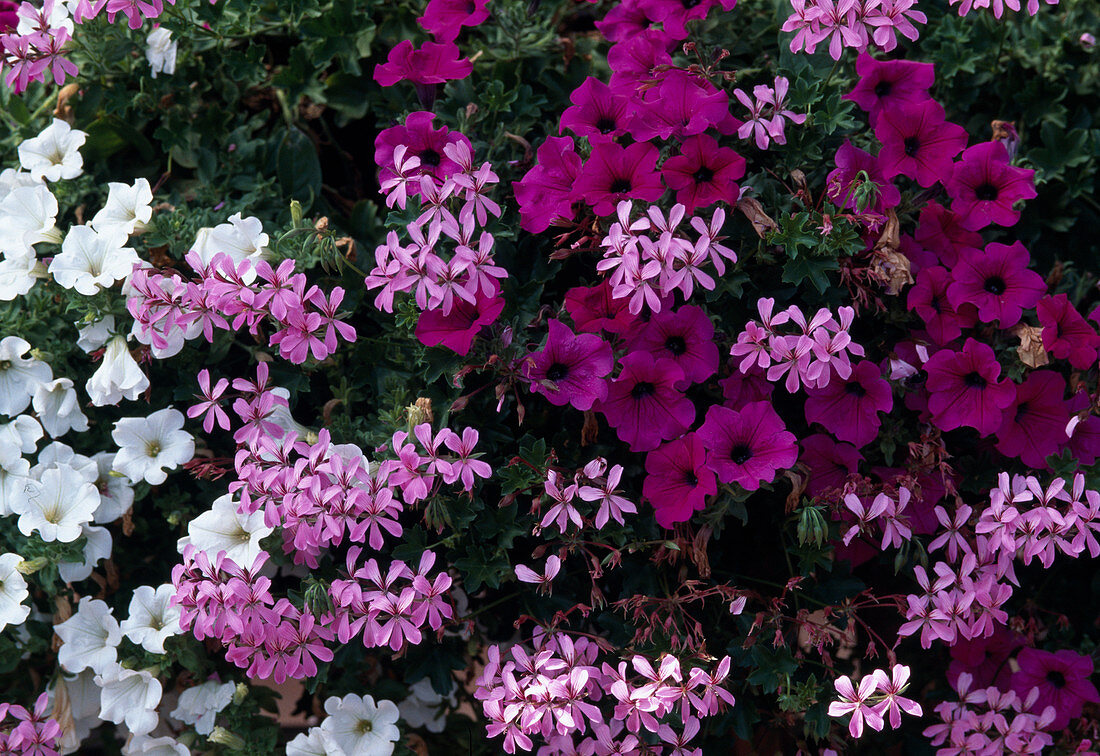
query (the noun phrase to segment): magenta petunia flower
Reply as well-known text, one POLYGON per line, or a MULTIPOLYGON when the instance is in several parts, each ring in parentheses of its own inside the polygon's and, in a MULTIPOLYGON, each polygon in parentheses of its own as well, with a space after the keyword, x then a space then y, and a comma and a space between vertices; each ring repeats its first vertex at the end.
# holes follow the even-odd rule
POLYGON ((723 394, 723 404, 732 409, 739 409, 750 402, 770 400, 774 390, 774 384, 767 379, 765 370, 754 363, 747 372, 743 373, 735 367, 730 366, 731 374, 726 378, 719 381, 723 394))
POLYGON ((529 355, 523 372, 530 383, 531 391, 541 394, 555 406, 571 405, 579 410, 589 410, 596 401, 604 399, 607 393, 607 384, 604 378, 613 370, 614 362, 611 346, 598 335, 590 334, 575 335, 566 325, 555 319, 549 319, 549 336, 544 348, 529 355))
POLYGON ((892 407, 892 395, 889 383, 882 379, 878 366, 873 361, 863 360, 854 365, 851 375, 845 380, 836 375, 824 388, 805 387, 808 397, 805 404, 805 415, 808 423, 818 423, 823 426, 840 440, 851 442, 858 448, 864 446, 876 437, 881 423, 877 412, 888 412, 892 407))
POLYGON ((1028 374, 1025 380, 1016 386, 1015 401, 1004 410, 1001 424, 997 431, 997 450, 1006 456, 1018 458, 1030 468, 1047 469, 1046 457, 1057 453, 1069 440, 1065 430, 1069 419, 1069 412, 1064 397, 1067 384, 1061 375, 1051 370, 1034 370, 1028 374))
MULTIPOLYGON (((407 116, 404 124, 391 127, 380 132, 375 140, 375 163, 380 168, 379 181, 395 178, 394 150, 403 144, 406 148, 406 158, 414 156, 420 159, 420 169, 410 175, 430 175, 441 181, 464 169, 445 154, 446 145, 462 143, 472 150, 469 140, 462 133, 450 131, 446 126, 433 128, 434 113, 427 111, 415 111, 407 116)), ((419 193, 419 181, 410 181, 407 192, 414 194, 419 193)))
POLYGON ((1042 339, 1045 350, 1056 359, 1068 360, 1075 369, 1084 370, 1093 366, 1097 361, 1097 351, 1100 346, 1100 339, 1095 330, 1070 302, 1066 294, 1042 297, 1036 305, 1039 323, 1042 327, 1042 339))
POLYGON ((650 451, 657 448, 662 441, 674 438, 684 433, 695 419, 695 405, 676 386, 683 378, 683 372, 675 362, 669 359, 654 360, 651 354, 635 352, 621 358, 622 371, 609 385, 606 399, 595 407, 603 412, 621 440, 629 445, 631 451, 650 451))
POLYGON ((679 40, 686 39, 689 34, 686 28, 686 22, 693 20, 699 20, 705 18, 713 7, 720 5, 724 11, 731 11, 736 5, 736 0, 705 0, 682 2, 678 0, 645 0, 645 4, 650 8, 650 13, 659 20, 665 33, 671 40, 679 40))
POLYGON ((967 247, 975 248, 983 246, 983 240, 980 234, 962 227, 959 216, 938 203, 930 202, 922 209, 915 234, 916 241, 939 257, 940 262, 949 269, 955 265, 960 251, 967 247))
POLYGON ((488 0, 428 0, 424 15, 417 19, 421 26, 432 34, 438 42, 452 42, 458 37, 462 26, 477 26, 489 18, 488 0))
POLYGON ((539 233, 546 230, 553 222, 561 218, 571 220, 576 216, 572 206, 577 197, 574 192, 574 185, 582 167, 582 161, 575 151, 572 137, 548 137, 538 149, 537 156, 538 162, 524 176, 521 180, 513 183, 514 192, 520 208, 521 228, 532 233, 539 233))
POLYGON ((748 490, 756 490, 760 484, 773 481, 777 471, 792 466, 797 460, 798 450, 795 436, 787 431, 782 420, 768 402, 754 402, 746 405, 739 411, 716 405, 709 407, 704 423, 697 432, 708 451, 708 465, 723 483, 736 483, 748 490))
POLYGON ((947 291, 953 280, 950 273, 943 267, 935 266, 918 271, 914 282, 907 295, 907 307, 922 319, 929 335, 936 344, 943 345, 959 337, 963 328, 972 327, 977 321, 977 310, 970 302, 963 302, 957 311, 948 300, 947 291))
POLYGON ((848 477, 857 472, 859 463, 864 459, 855 446, 849 443, 839 443, 828 434, 816 433, 807 437, 800 442, 803 451, 798 461, 810 469, 806 485, 806 494, 811 497, 815 497, 828 490, 842 488, 848 477))
MULTIPOLYGON (((623 42, 653 29, 654 25, 660 23, 659 9, 644 0, 625 0, 615 4, 607 13, 602 20, 595 23, 596 27, 609 42, 616 43, 623 42)), ((665 38, 664 32, 660 37, 665 38)))
POLYGON ((577 287, 567 290, 565 297, 565 308, 573 320, 578 331, 595 333, 602 330, 610 333, 625 334, 636 324, 637 317, 629 311, 629 301, 626 297, 617 299, 612 296, 612 287, 606 279, 591 287, 577 287))
POLYGON ((420 48, 415 48, 410 40, 403 40, 390 50, 386 63, 376 65, 374 79, 383 87, 393 86, 402 81, 409 81, 416 85, 423 98, 422 87, 433 87, 447 81, 466 78, 472 71, 472 63, 467 59, 462 57, 458 47, 451 42, 438 43, 434 42, 424 42, 420 48))
POLYGON ((703 382, 717 371, 719 352, 714 340, 714 325, 704 310, 696 306, 686 305, 674 311, 665 309, 653 315, 628 343, 628 348, 633 352, 647 352, 655 359, 667 358, 673 360, 684 372, 684 382, 677 388, 686 389, 690 384, 703 382))
POLYGON ((444 316, 442 309, 428 311, 421 313, 415 329, 416 338, 425 346, 443 346, 463 356, 469 352, 474 340, 483 327, 492 323, 499 317, 505 306, 504 299, 498 294, 488 298, 478 293, 475 304, 470 304, 462 299, 456 299, 450 313, 444 316))
POLYGON ((834 159, 836 168, 828 174, 826 181, 828 199, 839 207, 853 210, 857 209, 856 180, 861 172, 865 173, 869 181, 875 185, 874 202, 862 210, 872 210, 880 213, 899 204, 901 197, 900 192, 893 182, 885 177, 878 158, 865 151, 855 147, 847 139, 838 149, 834 159))
POLYGON ((658 524, 669 529, 676 523, 689 520, 693 512, 704 510, 706 497, 717 493, 717 485, 714 473, 706 464, 706 451, 702 440, 694 433, 688 433, 680 438, 666 443, 647 454, 645 464, 647 475, 643 484, 643 495, 654 507, 658 524))
POLYGON ((1032 713, 1040 714, 1048 705, 1055 708, 1055 718, 1048 728, 1053 731, 1063 730, 1070 722, 1081 714, 1085 703, 1100 703, 1100 695, 1090 680, 1094 667, 1092 659, 1088 656, 1066 649, 1050 652, 1032 648, 1023 648, 1016 658, 1019 669, 1011 677, 1011 687, 1021 699, 1027 699, 1032 688, 1038 688, 1039 693, 1031 708, 1032 713))
POLYGON ((868 112, 870 125, 875 126, 879 116, 883 111, 918 104, 930 99, 928 91, 935 81, 933 64, 903 60, 877 61, 864 51, 858 55, 856 61, 856 70, 860 80, 854 89, 843 98, 854 102, 862 109, 868 112))
POLYGON ((945 182, 951 177, 954 157, 965 148, 968 138, 966 131, 961 126, 945 121, 943 108, 931 99, 917 104, 905 105, 883 112, 875 127, 875 134, 883 146, 877 157, 886 179, 902 174, 914 179, 922 186, 929 187, 938 182, 945 182))
POLYGON ((641 83, 656 79, 661 66, 671 65, 672 61, 666 39, 662 32, 654 30, 646 30, 613 45, 607 53, 607 61, 612 73, 610 85, 613 90, 625 96, 634 97, 641 83))
POLYGON ((686 212, 690 213, 719 201, 735 204, 741 193, 736 181, 745 175, 746 160, 731 148, 719 146, 714 138, 705 133, 685 139, 681 144, 680 154, 666 160, 662 167, 662 174, 667 185, 676 192, 676 201, 685 206, 686 212))
POLYGON ((590 76, 570 94, 571 106, 562 113, 559 130, 569 129, 578 136, 588 137, 590 143, 610 140, 625 133, 633 117, 634 107, 629 98, 615 93, 608 85, 590 76))
POLYGON ((965 672, 972 676, 971 688, 979 690, 994 685, 1003 690, 1009 690, 1009 679, 1012 673, 1008 660, 1025 642, 1024 637, 1004 627, 996 627, 992 636, 969 639, 959 636, 950 649, 952 659, 947 672, 948 682, 955 690, 959 691, 959 675, 965 672))
POLYGON ((10 0, 0 0, 0 33, 5 33, 13 30, 18 26, 19 20, 18 12, 19 4, 10 0))
MULTIPOLYGON (((1073 427, 1068 446, 1072 455, 1081 465, 1092 466, 1100 457, 1100 416, 1090 413, 1073 427)), ((1067 410, 1075 415, 1082 412, 1091 406, 1092 401, 1087 389, 1081 389, 1067 401, 1067 410)))
POLYGON ((729 118, 729 99, 725 91, 716 88, 707 81, 677 69, 672 69, 664 74, 658 85, 644 90, 641 102, 635 103, 630 132, 637 141, 648 141, 655 138, 666 139, 675 138, 680 140, 699 134, 729 118))
POLYGON ((999 380, 1001 368, 991 347, 968 337, 961 351, 942 349, 931 356, 924 366, 928 376, 926 386, 929 392, 928 408, 940 429, 946 431, 965 426, 977 429, 981 436, 986 436, 997 430, 1001 423, 1003 411, 1014 402, 1016 386, 1007 379, 999 380))
POLYGON ((960 222, 966 229, 979 230, 991 224, 1011 226, 1019 220, 1020 213, 1012 207, 1016 201, 1036 198, 1037 194, 1034 185, 1034 170, 1019 168, 1011 165, 1007 151, 1002 143, 994 141, 981 143, 968 148, 962 153, 961 160, 954 165, 949 181, 945 182, 948 193, 952 199, 951 209, 960 216, 960 222))
POLYGON ((602 142, 595 145, 575 184, 576 195, 584 198, 596 214, 601 216, 613 213, 618 201, 635 199, 654 203, 665 191, 656 167, 659 154, 657 148, 646 142, 636 143, 626 147, 610 142, 602 142))
POLYGON ((979 320, 988 323, 997 322, 1000 328, 1009 328, 1018 323, 1024 310, 1034 307, 1046 291, 1046 284, 1040 275, 1028 269, 1029 254, 1019 241, 1010 246, 991 242, 984 250, 964 249, 951 273, 953 281, 947 288, 947 298, 956 310, 968 303, 976 307, 979 320))

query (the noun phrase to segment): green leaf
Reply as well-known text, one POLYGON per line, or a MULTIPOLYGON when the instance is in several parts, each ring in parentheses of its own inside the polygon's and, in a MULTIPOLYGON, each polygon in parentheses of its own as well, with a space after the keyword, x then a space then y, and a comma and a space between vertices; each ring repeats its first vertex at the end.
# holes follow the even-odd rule
POLYGON ((321 165, 315 146, 306 134, 296 127, 290 127, 279 143, 276 156, 276 172, 285 196, 302 202, 304 209, 308 210, 314 201, 320 194, 322 182, 321 165))

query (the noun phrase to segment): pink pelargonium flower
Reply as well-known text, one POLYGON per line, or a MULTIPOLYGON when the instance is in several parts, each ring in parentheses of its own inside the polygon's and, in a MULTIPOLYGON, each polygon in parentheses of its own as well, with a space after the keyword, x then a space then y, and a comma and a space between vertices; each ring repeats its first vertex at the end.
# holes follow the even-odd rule
POLYGON ((874 695, 879 682, 878 678, 872 674, 861 679, 857 690, 848 676, 841 676, 834 683, 834 687, 840 695, 840 699, 831 703, 828 708, 828 716, 839 717, 850 714, 849 730, 851 737, 858 738, 864 733, 864 723, 878 731, 883 729, 884 721, 878 710, 866 702, 874 695))

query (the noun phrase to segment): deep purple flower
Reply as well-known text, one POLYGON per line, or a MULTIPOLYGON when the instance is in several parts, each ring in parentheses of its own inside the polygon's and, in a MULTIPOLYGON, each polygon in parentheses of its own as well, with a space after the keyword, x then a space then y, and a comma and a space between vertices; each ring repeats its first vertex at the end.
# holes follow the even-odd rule
MULTIPOLYGON (((398 125, 382 130, 375 139, 375 163, 380 169, 379 181, 384 181, 395 176, 394 165, 394 150, 402 144, 407 148, 406 157, 416 156, 420 161, 420 169, 410 175, 430 175, 441 181, 462 170, 462 166, 448 158, 444 150, 447 145, 463 143, 472 150, 469 140, 461 133, 450 131, 445 125, 436 129, 431 125, 435 115, 427 110, 409 113, 403 125, 398 125)), ((411 181, 408 185, 408 193, 413 194, 419 193, 419 181, 411 181)))
POLYGON ((524 176, 522 180, 513 183, 514 192, 520 207, 521 228, 532 233, 539 233, 546 230, 558 218, 572 220, 575 215, 572 205, 575 199, 574 185, 581 170, 581 158, 575 153, 572 137, 548 137, 538 149, 537 155, 538 161, 524 176))
POLYGON ((1008 660, 1024 643, 1024 637, 1004 627, 996 627, 992 636, 969 639, 959 636, 950 649, 952 660, 947 672, 947 678, 950 685, 958 692, 958 676, 964 672, 972 676, 971 689, 981 689, 994 685, 1004 690, 1009 690, 1008 680, 1012 673, 1008 660))
POLYGON ((929 187, 938 182, 946 182, 952 175, 953 159, 966 145, 968 138, 966 131, 961 127, 945 120, 943 108, 932 99, 916 104, 904 105, 883 112, 875 127, 875 134, 883 146, 877 156, 885 177, 890 178, 902 174, 914 179, 922 186, 929 187))
POLYGON ((1019 168, 1011 165, 1004 145, 999 142, 984 142, 966 149, 954 167, 946 187, 952 199, 951 209, 960 216, 962 225, 967 229, 978 230, 992 224, 1010 226, 1018 222, 1020 213, 1012 207, 1016 201, 1035 198, 1037 194, 1034 185, 1034 170, 1019 168))
MULTIPOLYGON (((1072 455, 1081 465, 1092 466, 1100 457, 1100 416, 1090 413, 1085 418, 1076 424, 1072 431, 1068 446, 1072 455)), ((1081 389, 1067 401, 1067 408, 1069 412, 1075 415, 1084 411, 1092 405, 1092 399, 1087 389, 1081 389)))
POLYGON ((687 21, 704 19, 712 8, 719 5, 726 11, 732 10, 736 5, 736 0, 657 0, 643 0, 644 4, 650 9, 650 13, 658 19, 662 26, 664 32, 671 40, 679 40, 686 39, 689 34, 686 28, 687 21))
POLYGON ((907 307, 923 320, 929 336, 939 345, 947 344, 960 336, 962 328, 969 328, 977 322, 977 311, 971 303, 963 302, 957 311, 948 300, 947 291, 952 282, 951 274, 943 267, 935 266, 918 271, 914 282, 907 295, 907 307))
POLYGON ((904 60, 878 61, 865 52, 856 57, 856 71, 860 78, 856 87, 843 97, 856 103, 860 108, 869 113, 869 122, 874 127, 881 112, 909 105, 917 105, 929 99, 928 89, 934 84, 934 70, 932 64, 904 60))
POLYGON ((406 80, 418 85, 436 85, 447 81, 466 78, 472 71, 472 63, 467 59, 462 57, 458 47, 452 43, 424 42, 420 48, 414 49, 411 40, 403 40, 390 50, 386 63, 376 65, 374 79, 383 87, 389 87, 406 80))
POLYGON ((982 246, 983 240, 980 234, 966 229, 961 225, 959 216, 938 203, 930 202, 922 209, 915 234, 916 241, 939 257, 941 263, 949 269, 955 265, 960 251, 966 247, 976 248, 982 246))
MULTIPOLYGON (((660 23, 660 13, 662 9, 652 6, 644 0, 625 0, 615 4, 608 12, 601 21, 597 21, 595 25, 608 41, 615 43, 623 42, 652 29, 654 25, 660 23)), ((665 38, 664 32, 660 32, 662 38, 665 38)))
POLYGON ((857 209, 856 182, 859 172, 865 172, 869 181, 874 184, 877 189, 874 202, 863 210, 869 209, 880 213, 899 204, 901 197, 900 192, 893 182, 885 177, 878 158, 865 151, 855 147, 847 139, 838 149, 834 159, 836 168, 828 174, 826 181, 828 199, 839 207, 853 210, 857 209))
POLYGON ((968 337, 961 351, 942 349, 931 356, 924 366, 928 376, 926 386, 930 394, 928 405, 934 421, 941 430, 948 431, 964 426, 975 428, 983 437, 997 430, 1002 420, 1003 411, 1014 402, 1016 386, 1008 379, 999 380, 1001 368, 991 347, 968 337))
POLYGON ((757 490, 761 484, 774 480, 777 471, 792 466, 797 459, 798 451, 795 436, 787 431, 782 420, 768 402, 755 402, 746 405, 739 411, 716 405, 709 407, 704 423, 697 432, 707 449, 709 466, 723 483, 736 483, 748 490, 757 490))
POLYGON ((661 441, 675 438, 686 431, 695 418, 695 406, 676 386, 683 378, 683 372, 675 362, 669 359, 654 360, 651 354, 636 352, 625 355, 620 361, 622 372, 610 383, 606 399, 596 406, 603 412, 621 440, 628 443, 631 451, 649 451, 658 447, 661 441))
POLYGON ((1000 328, 1009 328, 1018 323, 1024 310, 1034 307, 1046 291, 1046 285, 1042 277, 1028 269, 1029 254, 1019 241, 1010 246, 991 242, 984 250, 964 249, 951 273, 953 281, 947 288, 947 297, 956 310, 968 303, 976 306, 979 320, 988 323, 997 322, 1000 328))
POLYGON ((1042 330, 1043 347, 1053 358, 1068 360, 1075 369, 1084 370, 1093 366, 1097 361, 1097 351, 1100 346, 1100 339, 1095 330, 1070 302, 1066 294, 1060 294, 1053 296, 1044 296, 1036 305, 1037 314, 1042 330))
POLYGON ((545 347, 529 356, 525 366, 525 376, 530 382, 531 390, 546 397, 551 404, 558 406, 569 404, 581 411, 590 409, 594 402, 604 399, 607 393, 607 384, 604 378, 613 370, 614 362, 611 346, 598 335, 590 334, 575 335, 566 325, 555 319, 549 319, 549 333, 545 347))
POLYGON ((808 396, 805 406, 805 415, 808 423, 818 422, 840 440, 851 442, 858 448, 864 446, 876 437, 881 423, 877 412, 889 412, 892 406, 892 395, 889 383, 882 379, 878 366, 870 360, 864 360, 855 364, 849 378, 845 379, 836 376, 823 388, 805 387, 808 396))
POLYGON ((676 192, 676 201, 686 207, 686 212, 690 213, 719 201, 735 204, 741 193, 736 181, 745 175, 746 160, 731 148, 719 146, 714 138, 705 133, 685 139, 680 145, 680 154, 666 160, 662 167, 662 174, 667 185, 676 192))
POLYGON ((634 97, 640 84, 658 78, 659 67, 672 64, 672 60, 668 50, 667 38, 658 30, 646 30, 613 45, 607 54, 608 65, 612 71, 610 85, 613 90, 626 96, 634 97))
POLYGON ((1026 699, 1031 689, 1037 686, 1039 694, 1030 711, 1039 714, 1048 706, 1054 706, 1056 716, 1049 729, 1055 731, 1064 729, 1071 721, 1082 713, 1084 702, 1100 703, 1100 696, 1090 680, 1094 667, 1092 660, 1089 656, 1064 649, 1052 653, 1032 648, 1023 648, 1016 658, 1019 669, 1012 675, 1011 686, 1021 699, 1026 699))
POLYGON ((476 305, 472 305, 461 299, 456 299, 450 313, 445 316, 441 310, 432 310, 421 313, 415 329, 416 338, 425 346, 443 346, 463 356, 469 352, 474 340, 484 326, 493 323, 504 309, 505 301, 499 294, 489 297, 478 294, 476 305))
POLYGON ((630 98, 614 93, 608 85, 591 76, 570 94, 571 106, 563 112, 560 121, 560 130, 568 129, 578 136, 588 137, 590 143, 610 140, 626 132, 627 128, 633 117, 633 108, 630 98))
POLYGON ((736 410, 751 402, 770 400, 774 389, 774 384, 767 380, 766 372, 754 363, 745 374, 731 363, 729 377, 719 381, 723 394, 723 405, 736 410))
POLYGON ((719 358, 718 348, 714 341, 714 325, 703 309, 687 304, 674 311, 663 309, 660 313, 655 313, 628 343, 630 350, 650 353, 653 359, 669 358, 673 360, 684 372, 684 383, 678 387, 685 390, 688 385, 704 381, 716 372, 719 358))
POLYGON ((659 154, 657 148, 646 142, 636 143, 626 147, 610 142, 602 142, 595 145, 575 184, 576 195, 584 198, 596 214, 601 216, 613 213, 618 201, 634 199, 654 203, 665 191, 656 165, 659 154))
POLYGON ((17 27, 19 20, 18 13, 19 3, 8 0, 0 0, 0 33, 12 31, 17 27))
POLYGON ((1018 458, 1027 466, 1034 469, 1047 469, 1046 459, 1049 455, 1057 453, 1069 440, 1065 430, 1069 419, 1069 412, 1064 398, 1066 383, 1061 375, 1051 370, 1034 370, 1028 374, 1025 380, 1016 386, 1015 401, 1004 410, 1002 422, 996 433, 997 440, 996 449, 1006 456, 1018 458))
POLYGON ((573 320, 578 331, 585 332, 598 332, 602 330, 610 333, 625 334, 633 327, 637 320, 636 316, 629 312, 629 301, 626 297, 617 299, 612 296, 612 287, 606 279, 591 287, 577 287, 567 290, 565 297, 565 308, 573 320))
POLYGON ((724 91, 716 88, 704 79, 700 79, 683 71, 673 69, 665 73, 658 85, 644 90, 642 101, 635 104, 630 133, 639 141, 676 138, 680 140, 703 132, 729 118, 729 97, 724 91))
POLYGON ((424 13, 418 20, 421 26, 432 34, 438 42, 452 42, 458 37, 462 26, 477 26, 489 18, 488 0, 429 0, 424 13))
POLYGON ((811 497, 816 497, 827 490, 842 488, 849 475, 856 473, 863 458, 854 445, 847 443, 839 443, 828 434, 816 433, 807 437, 800 442, 802 449, 799 463, 808 467, 810 472, 806 484, 806 494, 811 497))
POLYGON ((666 443, 647 454, 645 464, 647 475, 643 484, 643 495, 654 506, 657 523, 663 527, 670 528, 676 523, 689 520, 693 512, 704 510, 706 497, 716 493, 717 485, 714 473, 706 464, 706 451, 702 440, 694 433, 688 433, 680 438, 666 443))

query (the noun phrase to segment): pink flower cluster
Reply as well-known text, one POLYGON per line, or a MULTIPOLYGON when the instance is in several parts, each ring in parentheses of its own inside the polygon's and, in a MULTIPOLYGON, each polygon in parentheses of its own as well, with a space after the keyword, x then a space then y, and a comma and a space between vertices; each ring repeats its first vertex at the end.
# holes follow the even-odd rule
POLYGON ((729 673, 730 657, 723 657, 710 672, 702 667, 683 669, 678 658, 665 654, 656 666, 644 656, 634 655, 629 666, 623 660, 615 667, 605 661, 597 667, 600 655, 597 645, 583 636, 574 640, 564 633, 539 633, 533 640, 533 652, 517 644, 506 653, 497 645, 488 647, 488 662, 477 681, 476 699, 481 700, 489 737, 503 736, 505 752, 534 749, 533 736, 541 736, 547 744, 539 749, 539 756, 589 755, 602 756, 640 752, 649 732, 679 756, 701 756, 701 749, 689 745, 701 728, 701 719, 718 714, 734 703, 734 698, 722 685, 729 673), (679 708, 679 717, 660 721, 679 708))
POLYGON ((798 114, 788 109, 785 101, 790 82, 784 77, 775 77, 774 87, 763 85, 754 86, 751 98, 743 89, 736 89, 734 93, 737 98, 750 112, 750 117, 738 129, 738 135, 742 140, 753 136, 757 147, 763 150, 767 148, 771 139, 781 145, 786 144, 785 125, 787 119, 796 124, 803 124, 807 118, 806 114, 798 114))
MULTIPOLYGON (((487 196, 488 188, 499 181, 488 162, 475 167, 467 139, 448 139, 446 127, 427 135, 414 129, 431 129, 430 120, 419 119, 414 112, 403 127, 394 127, 410 138, 409 143, 396 144, 388 154, 391 162, 383 164, 381 187, 389 205, 404 208, 409 196, 419 196, 421 214, 405 228, 412 243, 402 246, 398 232, 391 231, 375 251, 375 266, 364 281, 368 289, 381 289, 375 299, 375 307, 392 313, 396 293, 412 292, 417 307, 423 311, 437 311, 448 317, 456 305, 476 308, 479 302, 495 298, 500 289, 498 281, 507 277, 507 272, 493 261, 494 236, 483 229, 490 215, 499 218, 502 208, 487 196), (440 147, 429 164, 428 151, 440 147), (444 238, 454 243, 451 250, 441 243, 444 238), (424 141, 415 151, 416 139, 424 141)), ((379 149, 391 135, 384 132, 379 137, 379 149)))
POLYGON ((599 245, 605 248, 602 259, 596 266, 601 273, 607 274, 614 299, 628 299, 630 312, 637 315, 645 308, 659 314, 665 301, 679 291, 685 300, 691 297, 696 285, 706 290, 713 290, 716 284, 705 268, 712 265, 719 275, 725 274, 725 259, 736 263, 737 255, 721 243, 725 238, 720 233, 725 221, 725 212, 720 208, 715 209, 709 223, 698 217, 691 217, 689 223, 698 235, 693 241, 679 230, 685 218, 686 207, 676 203, 666 216, 658 206, 650 206, 644 215, 631 219, 632 203, 624 200, 617 204, 616 219, 599 245))
POLYGON ((830 716, 837 717, 850 714, 849 731, 852 737, 859 738, 863 733, 865 724, 878 732, 882 730, 888 717, 891 728, 896 729, 901 725, 901 712, 920 717, 923 713, 921 706, 913 700, 900 696, 906 689, 910 672, 909 666, 894 665, 889 675, 883 670, 879 669, 861 679, 857 689, 849 677, 843 675, 834 681, 834 685, 840 696, 839 700, 831 703, 827 711, 830 716))
POLYGON ((855 311, 850 307, 839 307, 836 318, 827 308, 820 308, 809 321, 796 304, 778 313, 774 312, 775 300, 761 297, 756 304, 761 321, 750 320, 737 338, 737 342, 731 349, 731 356, 741 359, 739 370, 745 375, 754 367, 767 370, 767 381, 776 382, 785 377, 784 386, 793 394, 803 384, 810 388, 826 388, 834 376, 846 381, 852 374, 850 355, 864 356, 863 347, 852 341, 848 331, 854 320, 855 311), (793 333, 784 333, 777 328, 790 323, 798 329, 793 333))
POLYGON ((295 364, 302 364, 311 355, 319 362, 336 351, 340 339, 353 343, 356 336, 354 328, 339 319, 338 310, 345 294, 341 287, 335 287, 328 296, 316 285, 307 288, 307 279, 303 273, 294 273, 295 261, 287 258, 274 269, 266 260, 245 259, 236 264, 229 254, 217 253, 207 265, 194 250, 184 257, 198 276, 187 281, 176 272, 165 274, 155 269, 135 267, 131 280, 132 293, 126 304, 143 336, 149 340, 154 350, 167 350, 172 342, 181 347, 183 340, 202 334, 210 343, 214 339, 214 329, 237 331, 246 327, 251 334, 258 335, 265 322, 276 327, 269 339, 269 345, 279 347, 280 356, 295 364))
POLYGON ((959 701, 946 701, 937 705, 934 710, 942 722, 928 727, 923 732, 933 746, 943 746, 936 751, 939 756, 952 756, 963 753, 979 756, 999 756, 1004 753, 1023 754, 1038 754, 1044 752, 1055 743, 1053 736, 1044 730, 1051 729, 1057 714, 1054 706, 1047 706, 1038 714, 1032 713, 1039 696, 1039 688, 1033 688, 1023 699, 1012 690, 1004 691, 995 686, 971 690, 972 678, 969 673, 961 673, 956 686, 959 696, 959 701))
POLYGON ((842 540, 845 546, 849 545, 854 537, 869 530, 873 522, 882 529, 881 549, 884 550, 889 547, 897 548, 912 538, 912 531, 903 513, 912 497, 908 488, 900 487, 896 499, 884 493, 880 493, 875 496, 870 507, 865 507, 860 497, 855 494, 847 494, 843 500, 844 506, 856 517, 856 522, 844 535, 842 540))
MULTIPOLYGON (((76 23, 82 23, 97 16, 105 10, 109 22, 114 24, 117 14, 121 13, 127 18, 129 29, 137 29, 141 27, 145 19, 156 19, 164 12, 163 0, 77 0, 73 13, 76 23)), ((174 5, 176 0, 168 0, 169 4, 174 5)), ((217 0, 210 0, 213 5, 217 0)))
POLYGON ((64 56, 64 50, 71 39, 73 26, 60 0, 45 0, 39 9, 28 2, 22 2, 14 14, 16 18, 6 19, 7 13, 0 14, 0 32, 8 31, 0 35, 0 71, 7 69, 4 79, 6 85, 17 94, 22 93, 32 81, 44 82, 48 71, 56 84, 62 85, 68 76, 76 76, 78 67, 64 56), (15 30, 20 26, 24 28, 24 34, 15 30), (5 26, 7 21, 11 22, 14 28, 5 26))
POLYGON ((32 711, 16 704, 0 703, 0 754, 26 754, 26 756, 58 756, 62 731, 59 723, 45 714, 49 704, 49 695, 43 692, 36 701, 32 711), (7 721, 10 716, 16 722, 12 725, 7 721))
POLYGON ((973 518, 973 508, 961 503, 952 514, 939 505, 934 508, 941 527, 928 549, 931 553, 944 548, 948 561, 934 564, 931 577, 920 565, 914 571, 923 593, 907 595, 906 623, 898 630, 900 637, 921 632, 921 646, 927 649, 937 639, 953 646, 957 639, 988 638, 1009 619, 1002 606, 1013 596, 1012 584, 1018 584, 1013 566, 1017 558, 1026 565, 1036 558, 1048 569, 1058 553, 1077 558, 1087 550, 1093 558, 1100 554, 1100 544, 1095 536, 1100 530, 1100 493, 1085 488, 1084 474, 1077 474, 1070 489, 1062 478, 1056 478, 1044 489, 1034 476, 1009 478, 1007 473, 1000 474, 998 487, 991 490, 989 504, 973 518))
MULTIPOLYGON (((638 511, 635 504, 619 494, 618 488, 623 472, 622 465, 615 465, 608 469, 606 460, 598 457, 574 475, 573 483, 563 487, 561 476, 554 470, 548 471, 544 491, 551 504, 534 530, 536 534, 553 524, 563 536, 571 523, 578 528, 584 528, 585 520, 572 502, 578 498, 585 502, 598 503, 598 508, 590 523, 598 530, 603 528, 611 519, 623 526, 625 514, 633 514, 638 511)), ((536 515, 541 502, 540 496, 535 502, 536 515)))
POLYGON ((845 47, 865 52, 872 43, 883 51, 892 51, 897 45, 897 33, 914 42, 920 36, 914 23, 927 24, 926 14, 916 9, 917 0, 808 0, 790 0, 793 12, 783 25, 782 32, 796 32, 790 44, 791 52, 813 54, 818 44, 828 40, 829 55, 838 61, 845 47))

